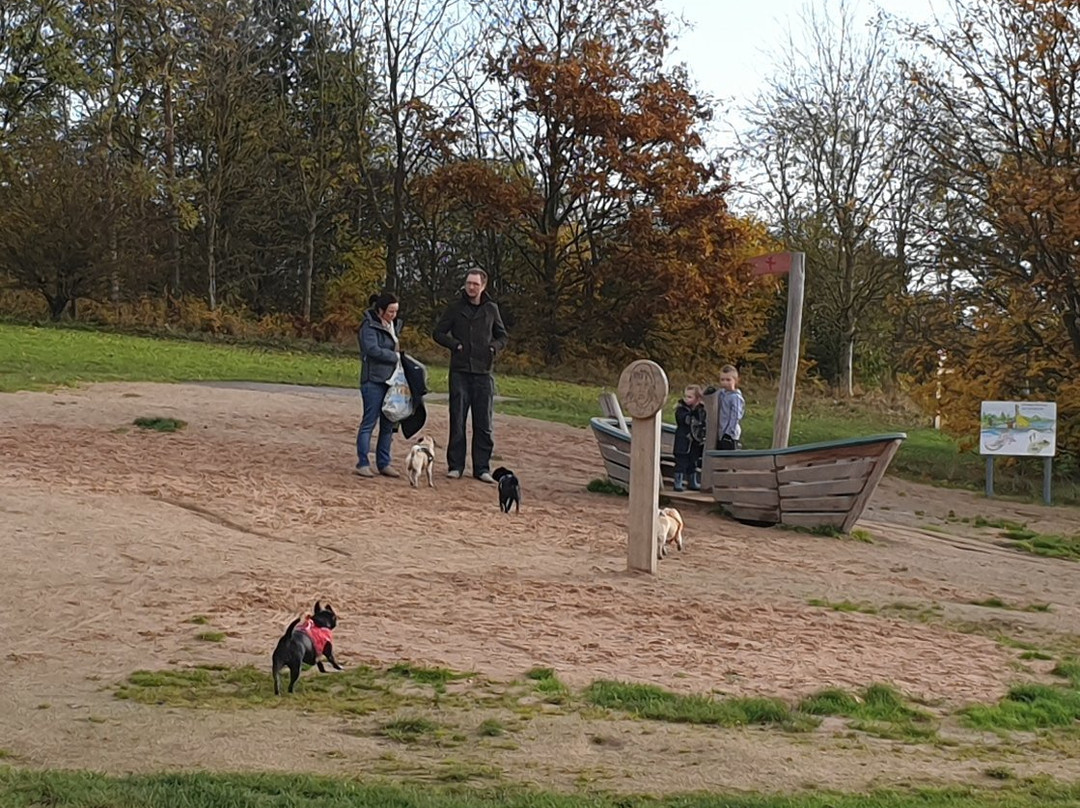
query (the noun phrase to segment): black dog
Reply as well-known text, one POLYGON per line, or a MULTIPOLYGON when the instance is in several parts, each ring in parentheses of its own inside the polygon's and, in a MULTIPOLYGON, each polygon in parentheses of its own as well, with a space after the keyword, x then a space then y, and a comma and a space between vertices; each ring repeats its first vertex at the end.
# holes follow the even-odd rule
POLYGON ((334 658, 332 644, 332 632, 337 623, 337 617, 330 604, 322 608, 318 600, 314 605, 313 614, 293 621, 279 640, 272 656, 272 671, 275 695, 280 695, 280 671, 287 667, 290 672, 289 694, 293 692, 303 663, 310 665, 315 664, 321 672, 326 673, 322 660, 323 656, 337 670, 343 669, 334 658))
POLYGON ((492 476, 498 483, 499 500, 501 510, 505 513, 509 513, 512 504, 516 512, 519 512, 521 495, 520 483, 516 475, 511 471, 503 467, 499 467, 492 472, 492 476))

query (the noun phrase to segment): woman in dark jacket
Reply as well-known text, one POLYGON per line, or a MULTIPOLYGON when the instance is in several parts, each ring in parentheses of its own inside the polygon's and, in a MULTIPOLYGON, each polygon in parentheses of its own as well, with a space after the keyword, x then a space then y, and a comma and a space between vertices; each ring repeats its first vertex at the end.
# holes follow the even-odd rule
POLYGON ((388 383, 395 371, 399 359, 398 324, 396 320, 399 306, 397 297, 387 291, 371 299, 371 308, 365 312, 358 334, 361 358, 360 389, 363 405, 363 414, 357 437, 357 463, 355 473, 363 477, 375 477, 368 458, 371 438, 378 421, 379 431, 376 448, 376 466, 380 474, 390 477, 400 477, 399 473, 390 466, 393 424, 382 413, 382 404, 388 388, 388 383))

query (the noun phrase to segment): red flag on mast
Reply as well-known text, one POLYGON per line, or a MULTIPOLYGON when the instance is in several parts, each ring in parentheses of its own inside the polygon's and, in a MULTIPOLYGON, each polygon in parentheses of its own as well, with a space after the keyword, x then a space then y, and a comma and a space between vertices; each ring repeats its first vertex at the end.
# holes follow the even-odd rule
POLYGON ((749 260, 754 275, 776 275, 789 273, 792 265, 792 252, 777 252, 753 258, 749 260))

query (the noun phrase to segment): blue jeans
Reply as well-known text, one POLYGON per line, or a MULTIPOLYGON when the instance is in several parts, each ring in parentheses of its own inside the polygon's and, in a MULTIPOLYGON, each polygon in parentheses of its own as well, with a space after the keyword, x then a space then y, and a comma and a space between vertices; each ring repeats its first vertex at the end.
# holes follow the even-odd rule
POLYGON ((393 424, 382 414, 382 405, 388 386, 384 383, 367 381, 361 384, 360 392, 363 404, 363 414, 356 441, 358 462, 357 467, 369 466, 369 455, 371 437, 378 421, 379 429, 376 450, 376 466, 381 470, 390 465, 393 424))

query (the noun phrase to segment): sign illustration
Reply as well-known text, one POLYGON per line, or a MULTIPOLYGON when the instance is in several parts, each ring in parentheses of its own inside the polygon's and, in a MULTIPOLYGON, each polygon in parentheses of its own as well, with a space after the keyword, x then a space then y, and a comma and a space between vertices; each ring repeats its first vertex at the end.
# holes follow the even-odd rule
POLYGON ((983 401, 981 408, 980 454, 986 455, 1054 457, 1056 450, 1056 402, 1021 402, 983 401))

